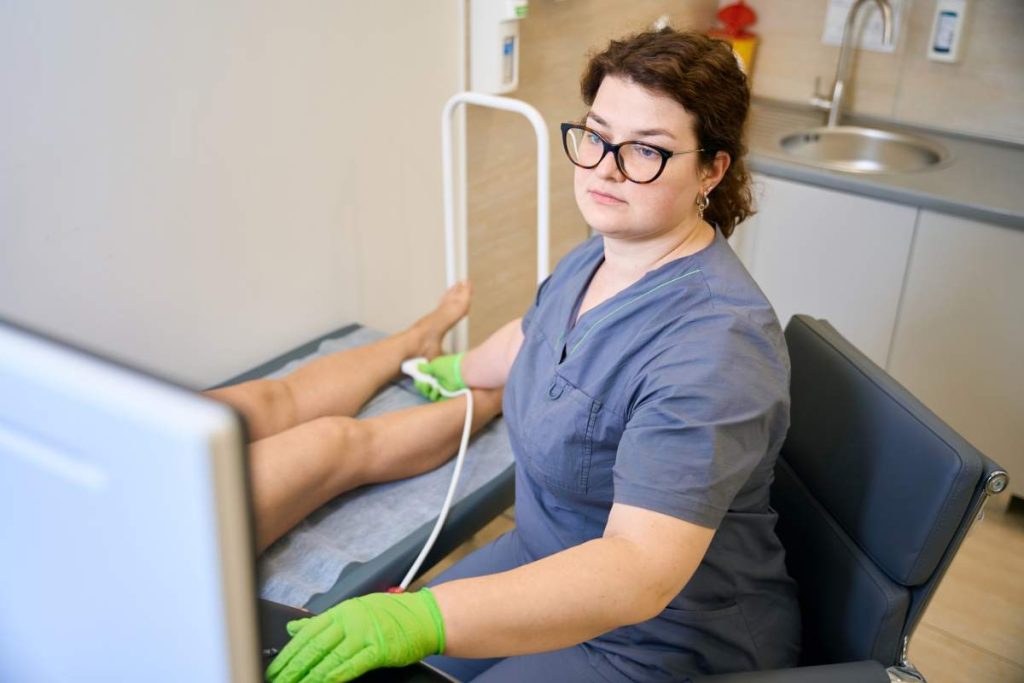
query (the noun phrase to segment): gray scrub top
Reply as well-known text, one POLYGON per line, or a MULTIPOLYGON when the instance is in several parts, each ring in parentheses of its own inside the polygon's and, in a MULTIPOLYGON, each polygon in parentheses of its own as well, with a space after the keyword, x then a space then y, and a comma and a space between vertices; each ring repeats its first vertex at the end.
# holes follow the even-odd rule
POLYGON ((510 372, 503 407, 517 465, 516 522, 526 561, 532 561, 602 536, 613 502, 645 508, 717 530, 704 559, 687 585, 657 618, 609 632, 585 644, 590 651, 631 680, 677 680, 693 674, 791 666, 796 664, 799 644, 799 619, 795 586, 785 571, 783 549, 774 532, 776 516, 768 503, 773 466, 789 425, 789 360, 780 325, 770 305, 718 230, 712 244, 698 253, 667 263, 575 320, 589 282, 604 257, 602 237, 592 238, 569 253, 540 287, 535 302, 523 320, 524 342, 510 372))

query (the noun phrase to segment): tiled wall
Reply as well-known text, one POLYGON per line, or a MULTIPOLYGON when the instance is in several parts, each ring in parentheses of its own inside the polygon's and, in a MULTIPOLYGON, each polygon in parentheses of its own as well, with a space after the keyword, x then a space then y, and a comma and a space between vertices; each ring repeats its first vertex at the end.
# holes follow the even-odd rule
MULTIPOLYGON (((850 104, 853 110, 928 126, 1024 142, 1024 0, 970 0, 964 47, 959 63, 951 64, 929 61, 925 56, 936 0, 906 0, 903 29, 894 54, 860 51, 856 62, 854 88, 850 104)), ((820 77, 822 91, 832 86, 839 48, 820 43, 829 0, 747 0, 760 16, 755 29, 762 38, 753 75, 753 94, 791 101, 806 101, 812 94, 816 77, 820 77)))

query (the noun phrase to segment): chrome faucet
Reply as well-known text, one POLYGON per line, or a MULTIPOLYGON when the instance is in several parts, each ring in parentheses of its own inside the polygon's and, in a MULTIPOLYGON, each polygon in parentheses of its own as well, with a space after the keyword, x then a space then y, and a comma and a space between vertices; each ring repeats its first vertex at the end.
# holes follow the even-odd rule
MULTIPOLYGON (((849 10, 846 18, 834 84, 831 99, 817 92, 817 81, 815 87, 815 95, 809 102, 814 106, 828 111, 827 127, 833 127, 838 125, 847 84, 850 76, 854 37, 854 25, 859 11, 869 0, 855 0, 849 10)), ((887 45, 892 44, 893 11, 889 0, 873 0, 881 12, 883 25, 883 42, 887 45)))

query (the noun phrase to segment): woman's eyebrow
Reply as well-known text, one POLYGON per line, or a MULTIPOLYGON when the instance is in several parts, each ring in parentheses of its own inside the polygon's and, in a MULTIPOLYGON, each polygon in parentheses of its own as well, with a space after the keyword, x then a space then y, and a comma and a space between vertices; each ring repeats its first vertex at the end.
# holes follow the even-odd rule
POLYGON ((607 122, 601 117, 597 114, 592 111, 588 111, 586 118, 592 119, 599 124, 607 127, 607 122))
POLYGON ((664 129, 646 129, 642 130, 636 130, 631 134, 639 137, 656 136, 664 136, 674 140, 676 139, 672 133, 664 129))
MULTIPOLYGON (((632 130, 631 137, 664 136, 674 140, 676 139, 672 133, 664 129, 657 128, 653 129, 632 130)), ((600 125, 605 127, 609 127, 607 123, 603 118, 591 111, 587 113, 587 117, 593 120, 600 125)))

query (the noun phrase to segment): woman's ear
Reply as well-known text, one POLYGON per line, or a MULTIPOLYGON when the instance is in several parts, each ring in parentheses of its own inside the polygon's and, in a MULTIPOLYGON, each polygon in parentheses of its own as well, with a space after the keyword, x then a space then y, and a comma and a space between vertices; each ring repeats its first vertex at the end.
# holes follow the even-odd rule
POLYGON ((731 163, 731 156, 726 152, 722 151, 718 151, 710 164, 703 167, 702 178, 702 185, 709 192, 713 189, 720 183, 731 163))

